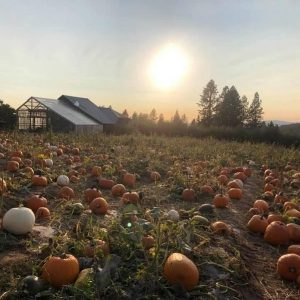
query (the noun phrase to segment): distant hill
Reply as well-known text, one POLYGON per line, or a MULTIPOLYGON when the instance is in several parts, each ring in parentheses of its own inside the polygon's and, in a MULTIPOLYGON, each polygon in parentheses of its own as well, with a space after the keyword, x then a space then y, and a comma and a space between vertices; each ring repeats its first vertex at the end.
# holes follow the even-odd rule
POLYGON ((292 122, 280 120, 267 120, 265 121, 267 125, 268 124, 272 121, 274 125, 276 125, 280 126, 293 124, 296 122, 292 122))
POLYGON ((300 137, 300 123, 296 123, 292 124, 284 125, 280 126, 280 131, 284 134, 292 135, 300 137))

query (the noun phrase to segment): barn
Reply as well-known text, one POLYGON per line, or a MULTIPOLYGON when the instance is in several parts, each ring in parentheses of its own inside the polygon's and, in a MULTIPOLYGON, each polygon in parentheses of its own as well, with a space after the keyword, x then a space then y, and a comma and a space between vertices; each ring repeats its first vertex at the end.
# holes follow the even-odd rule
POLYGON ((17 109, 18 123, 19 130, 39 131, 48 130, 50 129, 57 132, 75 132, 79 133, 90 132, 112 132, 117 126, 122 126, 128 122, 129 118, 123 116, 119 113, 113 110, 111 107, 107 108, 99 107, 87 98, 62 95, 57 99, 53 99, 37 97, 31 97, 26 101, 17 109))

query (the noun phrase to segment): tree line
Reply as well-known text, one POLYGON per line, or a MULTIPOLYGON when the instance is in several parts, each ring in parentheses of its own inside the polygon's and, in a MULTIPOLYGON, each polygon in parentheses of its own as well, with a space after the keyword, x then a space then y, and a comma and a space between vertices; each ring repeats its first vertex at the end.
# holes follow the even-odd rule
POLYGON ((210 80, 204 89, 200 97, 200 101, 196 104, 199 106, 198 123, 204 126, 246 127, 251 128, 257 128, 264 125, 262 116, 263 114, 262 102, 259 96, 258 92, 256 92, 250 106, 246 96, 240 96, 235 86, 230 87, 226 86, 223 88, 221 93, 218 93, 217 87, 214 80, 210 80))

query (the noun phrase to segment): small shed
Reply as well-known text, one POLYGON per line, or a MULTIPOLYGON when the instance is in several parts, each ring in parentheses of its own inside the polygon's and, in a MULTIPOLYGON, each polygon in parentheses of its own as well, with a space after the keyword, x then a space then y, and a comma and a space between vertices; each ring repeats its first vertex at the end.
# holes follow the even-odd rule
POLYGON ((91 117, 86 115, 75 109, 72 105, 60 100, 54 99, 35 97, 31 97, 17 109, 18 121, 18 128, 21 130, 38 131, 51 129, 55 131, 67 132, 74 131, 79 133, 83 132, 98 131, 103 131, 103 125, 95 120, 91 117))

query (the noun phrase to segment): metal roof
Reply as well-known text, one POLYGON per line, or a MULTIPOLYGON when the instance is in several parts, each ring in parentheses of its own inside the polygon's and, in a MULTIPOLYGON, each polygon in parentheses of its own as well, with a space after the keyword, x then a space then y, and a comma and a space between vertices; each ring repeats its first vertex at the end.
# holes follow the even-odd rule
POLYGON ((91 101, 87 98, 78 97, 63 95, 57 99, 60 99, 58 100, 66 101, 74 106, 97 121, 103 124, 113 124, 117 123, 118 119, 123 117, 122 116, 122 115, 115 111, 110 108, 100 107, 97 106, 91 101))
POLYGON ((99 125, 99 123, 95 121, 91 118, 81 113, 70 106, 61 101, 54 99, 36 97, 32 97, 45 106, 56 113, 57 114, 66 119, 72 123, 78 125, 99 125))

